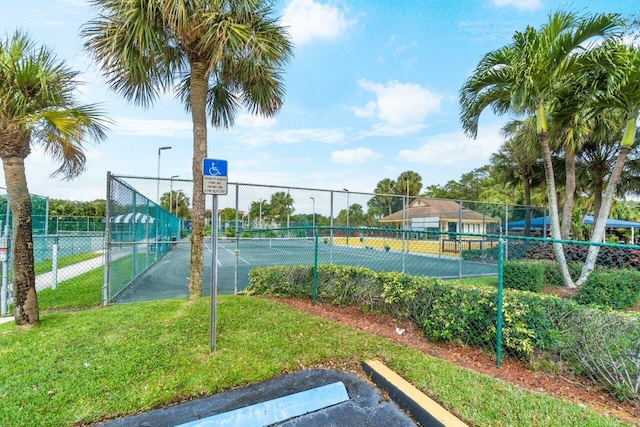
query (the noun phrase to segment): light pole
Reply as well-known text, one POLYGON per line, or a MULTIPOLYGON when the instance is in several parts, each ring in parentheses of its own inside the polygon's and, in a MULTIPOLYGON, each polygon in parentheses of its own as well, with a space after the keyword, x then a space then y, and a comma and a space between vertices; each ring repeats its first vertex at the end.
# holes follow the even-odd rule
POLYGON ((312 207, 312 225, 314 229, 315 227, 315 199, 314 197, 310 197, 310 198, 312 201, 312 207))
POLYGON ((349 190, 345 188, 343 189, 346 193, 347 206, 346 215, 346 228, 347 226, 346 235, 346 243, 348 247, 349 241, 349 190))
POLYGON ((262 206, 263 200, 260 200, 259 203, 259 221, 258 228, 261 229, 262 227, 262 206))
POLYGON ((171 146, 164 146, 158 148, 158 155, 157 176, 157 197, 156 199, 158 204, 160 204, 159 195, 159 189, 160 171, 160 167, 161 151, 164 150, 168 150, 172 148, 171 146))
MULTIPOLYGON (((170 177, 170 213, 173 213, 173 192, 172 185, 173 179, 179 177, 179 175, 175 175, 170 177)), ((178 212, 178 210, 176 206, 176 217, 178 212)))

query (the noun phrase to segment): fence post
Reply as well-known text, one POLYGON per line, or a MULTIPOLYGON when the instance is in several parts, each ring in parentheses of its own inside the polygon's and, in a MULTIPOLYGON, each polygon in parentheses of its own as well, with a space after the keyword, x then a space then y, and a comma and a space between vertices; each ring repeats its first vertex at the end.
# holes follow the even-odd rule
POLYGON ((317 227, 314 227, 314 257, 313 280, 312 302, 312 306, 316 304, 317 290, 318 256, 318 239, 319 241, 318 231, 317 227))
POLYGON ((52 283, 51 288, 55 290, 57 286, 58 280, 58 236, 56 236, 52 245, 52 283))
MULTIPOLYGON (((107 184, 105 214, 106 218, 105 227, 105 234, 103 254, 104 269, 103 278, 102 292, 103 306, 107 306, 110 298, 109 293, 109 279, 111 255, 111 211, 110 207, 111 203, 112 177, 111 172, 107 171, 107 184)), ((56 231, 56 235, 59 230, 57 226, 56 231)))
POLYGON ((503 317, 502 309, 503 305, 503 269, 504 247, 504 240, 500 237, 498 244, 498 277, 497 300, 496 332, 496 366, 501 367, 501 353, 503 317))

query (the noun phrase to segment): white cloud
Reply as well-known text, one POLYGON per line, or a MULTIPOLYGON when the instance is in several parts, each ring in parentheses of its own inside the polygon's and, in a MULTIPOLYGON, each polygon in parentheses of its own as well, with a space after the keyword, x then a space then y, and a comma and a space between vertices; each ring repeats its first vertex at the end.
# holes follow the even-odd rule
POLYGON ((345 11, 333 5, 319 3, 312 0, 291 0, 288 5, 284 8, 281 23, 287 27, 295 45, 302 45, 310 42, 316 39, 333 40, 341 36, 354 21, 347 19, 345 11))
POLYGON ((436 112, 440 110, 441 97, 414 83, 401 83, 394 81, 389 82, 385 85, 364 80, 360 80, 358 84, 361 88, 375 93, 377 100, 368 102, 364 109, 354 108, 353 110, 356 115, 362 117, 370 117, 375 116, 387 123, 393 125, 404 125, 421 123, 428 114, 436 112))
POLYGON ((475 140, 466 136, 461 132, 456 132, 436 135, 426 138, 423 145, 414 150, 406 149, 399 151, 399 158, 410 163, 419 163, 436 166, 471 166, 477 164, 485 164, 493 153, 497 152, 503 140, 500 135, 500 127, 490 128, 484 127, 480 135, 475 140))
POLYGON ((384 136, 401 136, 411 134, 427 128, 427 126, 422 124, 414 124, 394 125, 386 123, 376 123, 372 128, 372 129, 359 132, 359 135, 367 137, 384 136))
POLYGON ((192 123, 189 121, 167 120, 125 119, 127 118, 115 118, 112 130, 118 134, 138 136, 158 136, 170 138, 192 138, 192 123))
POLYGON ((310 128, 308 129, 290 129, 279 131, 271 131, 244 133, 239 133, 239 139, 241 143, 254 147, 265 146, 273 144, 294 144, 306 142, 313 142, 325 144, 333 144, 345 142, 345 131, 338 129, 310 128))
POLYGON ((273 126, 277 124, 277 120, 273 117, 264 117, 264 116, 247 113, 241 113, 236 117, 235 123, 237 126, 251 128, 265 128, 273 126))
POLYGON ((369 148, 359 147, 355 149, 348 149, 337 151, 333 151, 331 154, 331 158, 332 162, 337 163, 363 163, 369 160, 373 159, 377 159, 381 157, 380 154, 375 152, 369 148))
POLYGON ((85 0, 57 0, 57 2, 63 4, 61 5, 79 8, 83 8, 89 6, 89 3, 85 0))
POLYGON ((542 7, 542 0, 493 0, 494 4, 499 7, 511 6, 517 9, 522 10, 534 10, 542 7))

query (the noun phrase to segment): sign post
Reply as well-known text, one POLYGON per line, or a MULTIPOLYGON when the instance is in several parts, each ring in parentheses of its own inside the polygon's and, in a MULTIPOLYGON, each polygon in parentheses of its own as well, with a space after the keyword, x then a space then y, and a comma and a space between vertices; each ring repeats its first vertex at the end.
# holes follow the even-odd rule
POLYGON ((211 271, 210 296, 211 300, 210 317, 211 332, 210 333, 210 351, 213 352, 216 348, 216 328, 217 306, 217 256, 218 234, 218 204, 217 195, 226 195, 228 191, 227 186, 228 182, 227 169, 227 160, 222 160, 205 158, 203 161, 203 193, 213 195, 212 212, 211 271))

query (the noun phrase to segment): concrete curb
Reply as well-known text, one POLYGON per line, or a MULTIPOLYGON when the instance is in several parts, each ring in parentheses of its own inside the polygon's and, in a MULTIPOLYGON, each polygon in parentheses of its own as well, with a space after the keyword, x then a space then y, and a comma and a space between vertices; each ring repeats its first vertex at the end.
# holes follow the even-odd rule
POLYGON ((414 419, 423 426, 463 427, 467 425, 436 402, 428 397, 415 387, 380 362, 373 360, 363 362, 362 366, 364 370, 378 388, 386 391, 394 402, 409 412, 414 419))

